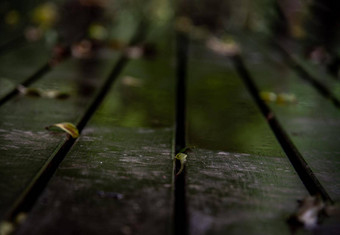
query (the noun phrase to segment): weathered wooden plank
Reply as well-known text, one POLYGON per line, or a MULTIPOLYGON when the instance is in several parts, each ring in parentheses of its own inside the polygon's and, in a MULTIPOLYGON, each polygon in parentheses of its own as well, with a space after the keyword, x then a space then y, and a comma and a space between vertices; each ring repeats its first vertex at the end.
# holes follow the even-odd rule
POLYGON ((194 146, 193 152, 188 154, 187 172, 188 190, 188 203, 190 214, 190 234, 290 234, 289 228, 285 221, 289 215, 294 211, 296 206, 295 202, 298 198, 302 198, 308 194, 280 147, 269 127, 237 74, 228 63, 213 55, 205 49, 193 47, 189 65, 188 110, 188 144, 194 146))
POLYGON ((109 117, 110 121, 103 125, 90 125, 75 147, 57 172, 55 177, 39 201, 36 209, 33 209, 32 214, 17 234, 43 234, 47 232, 54 234, 88 233, 115 234, 145 233, 152 234, 169 234, 171 230, 171 196, 171 169, 172 163, 170 151, 171 147, 171 129, 165 129, 113 127, 115 123, 109 117))
POLYGON ((338 133, 340 122, 340 114, 338 109, 330 102, 321 96, 309 85, 305 83, 288 67, 280 60, 274 62, 264 57, 256 62, 256 64, 252 63, 248 60, 248 66, 256 82, 262 91, 271 91, 277 93, 290 93, 296 95, 297 103, 291 103, 288 101, 279 103, 273 102, 269 103, 277 118, 287 132, 289 137, 300 152, 333 200, 339 200, 339 183, 340 177, 338 169, 340 167, 338 159, 339 155, 339 148, 338 144, 339 140, 338 133))
POLYGON ((271 62, 286 63, 297 75, 307 86, 307 84, 315 89, 319 94, 323 96, 339 108, 340 106, 340 83, 334 79, 317 65, 312 63, 302 56, 303 54, 301 45, 298 45, 297 42, 290 40, 278 42, 263 35, 254 33, 243 33, 245 32, 236 34, 237 41, 241 43, 244 50, 244 54, 254 63, 259 59, 258 63, 261 63, 261 54, 264 54, 269 57, 271 62))
MULTIPOLYGON (((290 52, 291 55, 293 59, 303 67, 310 75, 314 77, 319 80, 318 81, 326 86, 339 101, 340 99, 340 84, 339 80, 335 78, 331 75, 329 73, 322 65, 313 63, 305 58, 302 57, 301 54, 295 53, 290 52)), ((293 46, 293 50, 297 49, 293 46)), ((292 49, 289 50, 292 51, 292 49)))
MULTIPOLYGON (((31 111, 27 114, 36 122, 30 126, 26 125, 22 130, 28 129, 33 132, 38 128, 38 123, 40 120, 40 128, 43 121, 49 120, 51 124, 57 120, 66 119, 76 124, 81 131, 88 119, 96 109, 101 100, 106 93, 105 92, 129 59, 121 55, 117 62, 117 55, 111 51, 99 53, 100 57, 96 57, 89 60, 79 60, 77 67, 77 61, 67 68, 68 64, 64 64, 65 73, 60 74, 65 80, 59 78, 60 81, 55 82, 59 91, 64 86, 70 88, 71 96, 67 102, 57 104, 57 100, 44 103, 44 101, 34 102, 34 104, 45 106, 39 117, 35 117, 37 107, 31 104, 27 106, 23 106, 31 111), (71 79, 67 81, 67 71, 73 70, 77 75, 71 79), (76 95, 72 94, 73 90, 77 90, 76 95), (111 73, 108 72, 111 67, 111 73)), ((20 178, 22 181, 17 184, 13 181, 14 188, 7 194, 3 197, 8 201, 4 201, 2 214, 7 211, 6 215, 0 215, 5 219, 14 222, 19 212, 28 211, 31 207, 63 158, 75 141, 70 138, 64 138, 60 136, 54 140, 44 140, 47 149, 41 147, 38 151, 42 158, 39 163, 35 165, 30 163, 32 155, 27 160, 27 169, 31 168, 32 170, 24 172, 23 178, 20 177, 24 166, 14 166, 17 170, 18 174, 4 175, 10 179, 7 181, 20 178)), ((137 31, 139 36, 145 30, 136 30, 138 19, 128 24, 129 28, 124 30, 120 38, 125 43, 126 38, 137 31)), ((53 86, 54 82, 43 80, 40 85, 40 88, 45 89, 53 86)), ((22 103, 15 101, 6 104, 15 103, 17 104, 12 106, 17 110, 21 108, 22 103)), ((22 110, 13 114, 20 117, 26 110, 22 110)), ((141 37, 133 37, 133 43, 138 43, 141 37)), ((8 113, 8 121, 9 125, 16 125, 19 123, 11 123, 8 113)), ((23 155, 19 152, 18 159, 23 155)), ((53 75, 57 76, 58 71, 53 75)), ((122 23, 126 26, 126 21, 122 23)), ((21 120, 27 121, 23 117, 21 120)), ((12 161, 8 162, 15 165, 12 161)), ((58 80, 55 76, 54 79, 58 80)), ((4 149, 8 147, 4 146, 4 149)))
POLYGON ((62 163, 35 207, 30 214, 26 223, 25 222, 17 234, 43 234, 47 232, 55 234, 88 233, 113 234, 170 234, 172 230, 171 225, 172 206, 171 199, 172 166, 173 110, 174 105, 172 60, 168 55, 164 56, 164 49, 171 47, 170 40, 164 40, 168 41, 153 61, 140 60, 132 61, 120 77, 118 82, 85 128, 81 137, 62 163))
POLYGON ((0 99, 4 97, 8 93, 14 89, 19 84, 25 81, 29 77, 42 67, 47 63, 51 56, 51 49, 41 42, 35 43, 27 43, 23 46, 19 47, 5 55, 0 56, 0 99))
POLYGON ((64 100, 33 97, 21 96, 5 104, 0 111, 1 121, 0 125, 1 133, 1 166, 2 182, 0 186, 2 192, 0 210, 2 216, 6 212, 16 199, 16 198, 28 184, 47 159, 54 151, 59 144, 65 141, 64 135, 54 136, 43 129, 50 124, 68 121, 74 123, 82 116, 85 111, 88 104, 94 96, 94 92, 103 81, 110 68, 111 63, 107 64, 99 70, 92 73, 81 73, 77 74, 77 69, 83 62, 75 60, 71 60, 63 65, 62 65, 40 82, 34 85, 38 88, 51 88, 59 90, 63 90, 66 86, 70 93, 70 97, 64 100), (75 73, 69 73, 71 68, 75 73), (87 94, 82 93, 86 90, 87 94))
POLYGON ((289 66, 297 73, 298 77, 304 80, 308 83, 321 95, 325 98, 332 102, 339 110, 340 108, 340 101, 338 97, 334 93, 332 90, 334 90, 334 86, 336 89, 338 85, 339 84, 335 82, 337 81, 333 81, 325 79, 322 80, 310 72, 314 72, 312 70, 308 71, 305 67, 307 66, 301 66, 301 59, 300 61, 298 60, 292 55, 283 47, 279 45, 278 44, 278 49, 281 53, 281 54, 286 61, 289 66), (333 86, 329 85, 333 82, 333 86))

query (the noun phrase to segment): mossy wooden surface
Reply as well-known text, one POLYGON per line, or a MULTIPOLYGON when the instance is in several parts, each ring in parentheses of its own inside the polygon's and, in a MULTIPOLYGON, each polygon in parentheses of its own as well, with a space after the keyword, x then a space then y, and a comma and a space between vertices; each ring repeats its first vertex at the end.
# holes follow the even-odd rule
MULTIPOLYGON (((173 26, 173 13, 169 3, 153 1, 143 3, 115 1, 117 5, 108 7, 108 23, 108 41, 96 42, 96 57, 77 59, 75 53, 32 84, 29 88, 66 93, 66 97, 60 99, 43 96, 37 97, 22 94, 14 96, 0 107, 0 212, 0 218, 12 222, 18 234, 179 234, 237 234, 307 234, 311 233, 336 234, 339 216, 332 216, 309 231, 301 227, 295 231, 286 222, 287 218, 296 211, 297 201, 307 197, 308 193, 267 123, 229 58, 217 55, 208 49, 204 41, 211 36, 199 23, 181 16, 180 25, 173 26), (180 117, 186 117, 186 130, 180 130, 188 148, 184 170, 177 179, 174 173, 175 149, 179 147, 175 133, 180 117), (45 130, 46 126, 63 122, 70 122, 81 127, 79 139, 72 143, 65 133, 56 133, 45 130), (147 44, 142 44, 124 51, 123 47, 136 29, 148 32, 147 44), (183 45, 185 37, 191 35, 190 30, 199 32, 194 40, 189 42, 188 67, 185 67, 185 50, 175 50, 183 45), (176 94, 176 78, 187 74, 187 94, 182 86, 180 94, 176 94), (15 204, 22 195, 27 205, 10 215, 15 204), (186 105, 175 108, 176 95, 186 100, 186 105), (150 25, 136 26, 143 16, 150 25), (178 41, 174 42, 176 26, 181 32, 178 41), (23 193, 25 189, 35 191, 30 197, 23 193), (60 155, 60 163, 50 161, 60 155), (30 186, 37 181, 39 190, 30 186), (38 182, 37 178, 46 180, 46 184, 38 182), (185 114, 175 116, 179 109, 185 114), (131 58, 118 57, 123 53, 131 58), (175 187, 183 182, 184 188, 175 187), (179 212, 189 212, 187 217, 179 212), (177 218, 183 218, 183 223, 178 222, 177 218), (26 217, 20 222, 14 221, 26 217)), ((241 33, 237 36, 223 35, 232 40, 244 37, 243 57, 251 75, 261 90, 295 94, 298 103, 269 103, 280 123, 337 205, 339 199, 338 144, 339 110, 294 73, 272 49, 254 41, 251 36, 241 33)), ((48 62, 51 57, 51 47, 40 42, 26 43, 0 55, 0 98, 48 62)), ((80 16, 71 23, 73 15, 65 14, 64 31, 77 31, 67 42, 88 29, 76 26, 83 21, 80 16)), ((326 83, 332 92, 337 93, 338 86, 334 80, 326 83)), ((304 63, 308 72, 314 74, 316 68, 304 63)))
POLYGON ((18 85, 23 82, 47 63, 51 56, 51 49, 46 46, 41 42, 33 43, 28 43, 28 42, 24 45, 19 47, 3 55, 0 55, 0 99, 4 96, 18 85))
POLYGON ((91 66, 84 61, 76 60, 71 60, 59 67, 49 74, 45 78, 34 85, 36 88, 61 90, 66 89, 70 94, 69 99, 50 99, 42 97, 19 96, 3 105, 0 111, 1 119, 0 127, 1 131, 0 139, 2 143, 1 152, 1 168, 2 180, 0 186, 2 192, 2 197, 0 209, 2 217, 16 199, 16 198, 27 185, 49 157, 55 150, 59 143, 65 141, 65 134, 56 135, 44 129, 45 127, 55 123, 66 122, 76 123, 81 118, 90 102, 93 98, 100 85, 108 74, 115 61, 102 62, 103 68, 99 71, 91 71, 91 66), (87 71, 82 66, 83 62, 87 65, 87 71))
POLYGON ((338 201, 340 196, 339 185, 340 181, 339 166, 339 152, 340 148, 338 144, 339 140, 338 130, 340 129, 340 111, 335 106, 302 80, 286 65, 280 60, 276 61, 272 61, 265 56, 263 56, 259 63, 255 64, 248 60, 247 66, 255 81, 258 85, 259 89, 263 91, 272 91, 276 93, 290 93, 295 95, 296 99, 296 103, 283 102, 279 103, 274 102, 268 103, 285 130, 295 145, 301 153, 330 195, 332 199, 338 201))
POLYGON ((189 61, 188 100, 189 145, 195 146, 193 152, 188 155, 187 166, 188 188, 188 204, 190 212, 190 234, 290 234, 289 227, 286 223, 286 218, 295 210, 297 198, 304 198, 308 194, 283 152, 261 113, 259 111, 241 80, 227 61, 221 62, 221 58, 213 55, 205 49, 193 46, 189 61), (202 53, 199 57, 195 53, 202 53))
POLYGON ((18 234, 67 233, 136 234, 171 234, 172 230, 171 222, 172 218, 172 173, 173 161, 172 156, 174 97, 173 88, 174 84, 171 57, 163 58, 164 47, 155 60, 147 61, 142 59, 130 62, 108 96, 90 121, 80 138, 59 168, 27 221, 22 227, 18 234), (52 222, 54 230, 49 226, 52 222), (133 84, 131 78, 135 79, 133 84))

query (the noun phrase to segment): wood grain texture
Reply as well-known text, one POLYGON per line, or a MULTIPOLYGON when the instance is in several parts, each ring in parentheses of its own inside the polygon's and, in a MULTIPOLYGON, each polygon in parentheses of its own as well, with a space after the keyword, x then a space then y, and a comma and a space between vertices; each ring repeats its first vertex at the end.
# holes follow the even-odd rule
POLYGON ((9 92, 14 89, 43 66, 47 63, 51 55, 50 49, 41 42, 35 43, 27 43, 23 46, 19 46, 14 50, 4 55, 0 55, 0 99, 4 96, 9 92))
POLYGON ((297 198, 302 198, 308 194, 280 147, 278 143, 242 82, 236 73, 226 61, 203 48, 191 47, 192 53, 189 61, 188 120, 189 144, 194 146, 193 152, 189 153, 187 166, 188 188, 188 202, 190 214, 190 234, 290 234, 289 227, 285 221, 289 214, 294 212, 297 198))
POLYGON ((70 96, 67 100, 51 99, 40 97, 36 97, 20 96, 15 99, 10 101, 3 106, 0 111, 1 119, 0 128, 1 150, 1 174, 2 182, 0 186, 2 192, 0 209, 2 217, 5 213, 31 180, 44 163, 55 150, 59 144, 65 141, 65 134, 54 134, 44 130, 45 127, 55 123, 66 122, 76 123, 83 115, 96 90, 103 81, 114 61, 106 63, 107 67, 97 73, 77 74, 79 64, 84 63, 76 60, 71 60, 48 75, 46 78, 35 85, 37 88, 46 89, 51 88, 61 90, 65 88, 73 88, 70 91, 70 96), (84 86, 87 88, 86 95, 82 93, 84 86), (75 73, 69 73, 71 68, 75 73))
POLYGON ((173 108, 174 104, 173 83, 173 72, 171 68, 171 57, 162 58, 163 50, 157 60, 151 61, 138 60, 131 62, 124 71, 118 82, 85 128, 80 138, 59 168, 27 220, 19 230, 17 234, 43 234, 47 232, 54 234, 94 233, 107 234, 171 234, 172 230, 172 170, 173 108))
POLYGON ((311 86, 300 79, 292 70, 279 60, 275 61, 268 60, 268 58, 264 57, 255 64, 248 60, 248 67, 260 89, 263 91, 272 91, 278 93, 290 93, 295 95, 297 100, 296 104, 284 103, 279 104, 274 102, 268 103, 275 114, 278 120, 286 131, 293 142, 305 159, 333 200, 339 200, 339 182, 340 178, 339 171, 339 140, 338 131, 340 128, 340 112, 334 105, 319 94, 311 86), (266 67, 266 71, 262 70, 266 67))

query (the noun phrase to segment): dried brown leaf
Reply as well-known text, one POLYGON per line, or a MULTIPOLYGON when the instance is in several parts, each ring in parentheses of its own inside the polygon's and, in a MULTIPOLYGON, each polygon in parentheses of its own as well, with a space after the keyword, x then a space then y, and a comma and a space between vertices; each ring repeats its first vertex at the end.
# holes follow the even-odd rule
POLYGON ((60 123, 54 124, 50 126, 46 127, 46 129, 53 131, 57 130, 61 130, 69 134, 73 138, 78 138, 79 136, 79 132, 77 128, 74 124, 67 122, 62 122, 64 123, 60 123))

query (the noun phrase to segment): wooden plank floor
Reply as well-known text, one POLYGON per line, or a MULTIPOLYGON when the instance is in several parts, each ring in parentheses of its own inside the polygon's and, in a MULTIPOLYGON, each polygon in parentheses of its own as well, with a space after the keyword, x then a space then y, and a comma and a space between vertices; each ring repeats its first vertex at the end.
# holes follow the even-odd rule
POLYGON ((35 43, 27 43, 6 54, 0 56, 0 60, 1 64, 0 69, 1 76, 0 81, 0 102, 2 102, 3 98, 20 84, 22 84, 33 75, 47 64, 51 56, 51 50, 47 47, 41 42, 35 43))
MULTIPOLYGON (((182 19, 182 28, 175 29, 172 14, 163 21, 160 13, 139 6, 119 12, 110 35, 113 40, 99 46, 93 58, 79 58, 72 52, 56 66, 51 66, 52 47, 38 42, 27 42, 0 55, 0 217, 0 234, 177 234, 338 234, 340 218, 338 208, 340 195, 339 154, 339 129, 338 84, 336 80, 322 80, 314 67, 294 56, 248 35, 235 33, 242 45, 242 53, 225 56, 218 55, 206 44, 211 35, 195 38, 185 27, 192 29, 196 27, 182 19), (290 226, 286 220, 297 210, 297 201, 311 195, 320 195, 328 207, 335 211, 318 224, 312 227, 290 226), (77 140, 64 133, 55 133, 43 129, 47 126, 62 122, 72 122, 79 129, 80 135, 77 140), (261 91, 293 93, 298 102, 266 102, 260 99, 261 91), (58 91, 67 94, 63 99, 20 94, 17 88, 20 84, 41 91, 58 91), (175 157, 179 153, 187 154, 186 162, 183 166, 175 157), (327 88, 327 92, 313 81, 314 77, 327 88)), ((65 48, 70 51, 73 45, 67 44, 65 48)))
MULTIPOLYGON (((275 57, 269 53, 269 48, 262 45, 262 57, 257 61, 263 61, 254 63, 250 60, 247 61, 248 68, 253 76, 255 81, 258 85, 260 91, 279 93, 289 93, 296 96, 296 102, 268 102, 269 106, 280 122, 290 138, 317 176, 332 198, 337 201, 339 198, 339 184, 337 181, 339 178, 339 162, 338 160, 339 148, 337 144, 339 124, 340 113, 338 108, 330 100, 323 98, 316 89, 305 81, 299 78, 295 71, 279 57, 275 57), (315 112, 315 110, 324 110, 321 112, 315 112), (266 68, 265 72, 262 67, 266 68)), ((257 50, 253 48, 253 54, 257 50)), ((336 85, 331 87, 336 89, 336 85)))
POLYGON ((47 233, 60 234, 86 233, 117 234, 171 234, 172 209, 171 198, 172 167, 173 115, 173 88, 173 73, 171 69, 171 58, 161 59, 164 52, 172 44, 168 44, 159 51, 160 55, 156 60, 146 61, 142 59, 130 62, 119 78, 113 89, 83 131, 83 135, 75 145, 59 168, 34 210, 33 215, 23 226, 18 234, 42 234, 47 233), (50 224, 56 222, 56 230, 50 231, 50 224), (46 218, 38 227, 35 221, 40 221, 42 217, 46 218), (54 212, 50 213, 52 207, 54 212))
POLYGON ((191 56, 189 60, 188 83, 188 101, 189 145, 195 146, 194 151, 188 155, 188 203, 190 214, 190 234, 289 234, 289 229, 284 220, 295 207, 296 200, 308 194, 280 147, 262 115, 229 61, 225 60, 224 64, 215 63, 222 57, 214 56, 206 49, 193 46, 191 56))

